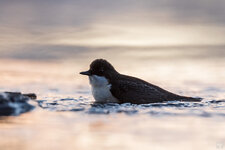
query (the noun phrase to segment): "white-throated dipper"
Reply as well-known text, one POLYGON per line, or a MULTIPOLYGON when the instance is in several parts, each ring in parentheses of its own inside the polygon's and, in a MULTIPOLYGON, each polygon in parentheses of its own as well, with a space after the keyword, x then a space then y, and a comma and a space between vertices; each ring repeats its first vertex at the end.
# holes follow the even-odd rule
POLYGON ((89 80, 92 88, 92 93, 94 98, 97 103, 126 103, 141 104, 154 103, 168 101, 175 101, 173 100, 182 101, 197 102, 201 101, 201 98, 196 98, 177 95, 172 93, 157 86, 140 79, 133 77, 121 74, 115 70, 115 68, 107 61, 103 59, 97 59, 92 62, 88 71, 80 72, 80 74, 89 76, 89 80))

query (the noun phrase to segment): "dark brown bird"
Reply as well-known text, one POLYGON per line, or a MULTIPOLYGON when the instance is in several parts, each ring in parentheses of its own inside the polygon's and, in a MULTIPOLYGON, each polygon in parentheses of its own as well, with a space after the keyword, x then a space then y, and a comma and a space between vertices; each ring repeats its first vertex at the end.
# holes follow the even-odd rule
POLYGON ((90 84, 91 84, 93 97, 95 98, 96 102, 103 103, 126 103, 141 104, 154 103, 168 101, 172 101, 176 100, 177 101, 200 102, 202 98, 196 98, 177 95, 172 93, 157 86, 147 82, 138 78, 133 77, 121 74, 115 70, 115 68, 107 61, 103 59, 95 59, 91 64, 89 70, 84 72, 80 72, 80 74, 89 76, 90 84))

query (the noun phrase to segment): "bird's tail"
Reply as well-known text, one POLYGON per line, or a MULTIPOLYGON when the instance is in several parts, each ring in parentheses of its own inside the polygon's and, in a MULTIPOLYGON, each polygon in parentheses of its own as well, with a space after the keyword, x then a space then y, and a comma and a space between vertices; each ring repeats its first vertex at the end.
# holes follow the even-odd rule
POLYGON ((195 97, 197 98, 192 97, 182 96, 174 94, 171 94, 166 98, 170 101, 174 101, 189 102, 201 102, 202 98, 195 97))
POLYGON ((185 97, 181 96, 179 99, 181 100, 179 101, 186 102, 201 102, 202 98, 196 97, 198 98, 191 97, 187 97, 183 96, 185 97))

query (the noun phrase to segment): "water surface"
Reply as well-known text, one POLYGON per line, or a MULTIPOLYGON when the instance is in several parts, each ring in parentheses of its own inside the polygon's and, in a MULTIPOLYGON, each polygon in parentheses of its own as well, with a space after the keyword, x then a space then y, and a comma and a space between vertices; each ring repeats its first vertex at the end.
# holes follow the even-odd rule
POLYGON ((225 59, 224 46, 195 47, 189 46, 187 47, 136 47, 138 48, 120 47, 90 48, 82 49, 75 47, 73 51, 68 47, 61 51, 49 50, 45 55, 50 57, 42 60, 34 58, 42 57, 43 53, 39 51, 29 51, 23 55, 18 52, 13 55, 5 53, 5 57, 0 60, 1 91, 14 91, 33 92, 38 95, 38 99, 30 102, 37 107, 33 111, 18 116, 0 117, 0 148, 5 150, 10 149, 36 150, 43 149, 121 149, 211 149, 225 149, 225 72, 224 68, 225 64, 225 59), (93 100, 87 78, 78 74, 79 72, 88 69, 90 63, 94 58, 105 58, 111 62, 119 72, 135 76, 157 85, 177 94, 191 96, 204 97, 203 101, 198 103, 180 102, 175 101, 164 103, 136 105, 127 103, 125 104, 111 104, 99 105, 93 104, 93 100))

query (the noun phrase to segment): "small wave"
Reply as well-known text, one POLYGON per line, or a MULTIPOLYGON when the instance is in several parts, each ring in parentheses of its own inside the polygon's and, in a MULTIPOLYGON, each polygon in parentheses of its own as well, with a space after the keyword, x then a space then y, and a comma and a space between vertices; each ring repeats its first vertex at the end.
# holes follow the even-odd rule
POLYGON ((212 100, 200 102, 185 102, 173 101, 161 103, 143 104, 138 105, 136 104, 126 103, 122 104, 112 103, 103 104, 93 103, 89 100, 85 98, 81 97, 77 99, 71 98, 67 98, 51 100, 37 100, 38 104, 41 108, 46 109, 52 111, 63 111, 82 112, 85 114, 106 114, 104 115, 112 114, 116 114, 123 113, 127 115, 131 115, 146 114, 153 116, 190 116, 208 117, 217 116, 225 116, 225 100, 212 100), (218 109, 223 110, 218 113, 217 111, 218 109))

